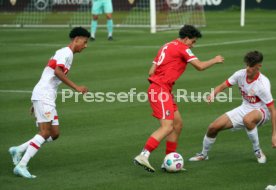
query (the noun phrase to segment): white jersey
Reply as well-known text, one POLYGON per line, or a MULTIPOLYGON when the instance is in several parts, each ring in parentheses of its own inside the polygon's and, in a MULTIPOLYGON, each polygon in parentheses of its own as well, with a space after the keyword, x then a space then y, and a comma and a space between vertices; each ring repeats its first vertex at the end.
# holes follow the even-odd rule
POLYGON ((248 83, 246 69, 243 69, 236 72, 227 80, 226 81, 227 85, 230 86, 237 84, 241 93, 243 100, 242 106, 249 109, 258 109, 262 108, 267 109, 267 106, 269 106, 273 103, 273 99, 271 93, 271 87, 269 79, 267 77, 260 73, 256 76, 254 80, 248 83))
POLYGON ((64 47, 56 51, 55 54, 49 61, 43 72, 41 77, 39 81, 34 88, 32 94, 31 100, 38 100, 42 101, 47 104, 54 106, 55 106, 55 102, 57 94, 57 90, 60 83, 62 82, 54 73, 57 66, 61 67, 64 73, 67 74, 70 69, 71 66, 73 61, 73 54, 72 50, 68 47, 64 47))

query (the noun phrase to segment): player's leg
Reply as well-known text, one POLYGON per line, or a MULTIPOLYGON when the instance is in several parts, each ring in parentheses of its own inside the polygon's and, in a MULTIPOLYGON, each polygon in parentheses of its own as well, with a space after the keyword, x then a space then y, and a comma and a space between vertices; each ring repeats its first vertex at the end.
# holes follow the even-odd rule
POLYGON ((214 143, 215 143, 216 139, 216 137, 221 130, 223 130, 233 128, 233 126, 232 122, 228 116, 229 115, 224 114, 222 115, 209 125, 207 132, 204 137, 203 140, 203 144, 201 153, 196 154, 195 156, 189 159, 189 161, 196 161, 207 160, 208 158, 208 152, 211 148, 214 143))
POLYGON ((57 114, 55 107, 47 104, 45 104, 41 101, 33 101, 34 112, 36 117, 39 129, 39 133, 34 136, 30 141, 26 150, 26 151, 23 156, 19 163, 18 163, 14 169, 14 173, 23 177, 29 178, 33 178, 36 176, 31 175, 27 169, 27 165, 31 158, 34 156, 45 141, 45 139, 49 138, 51 134, 52 122, 56 119, 54 119, 57 114))
POLYGON ((154 172, 156 170, 150 165, 148 160, 151 153, 153 151, 158 147, 162 139, 163 139, 173 131, 173 120, 169 120, 161 119, 160 121, 160 125, 161 125, 157 130, 153 132, 147 140, 145 145, 140 155, 136 156, 134 160, 135 163, 140 165, 144 167, 146 170, 150 172, 154 172))
MULTIPOLYGON (((165 150, 166 155, 176 151, 178 144, 178 140, 182 130, 183 126, 183 121, 180 113, 177 109, 177 107, 176 106, 176 111, 174 113, 173 130, 166 138, 166 152, 165 150)), ((165 171, 165 166, 162 162, 161 169, 165 171)))
POLYGON ((96 32, 98 24, 98 15, 102 14, 103 10, 102 12, 102 1, 93 1, 91 13, 92 13, 91 29, 90 32, 91 30, 91 38, 90 38, 92 41, 95 40, 96 32))
POLYGON ((107 26, 108 36, 108 40, 111 41, 113 40, 113 36, 112 38, 113 34, 113 26, 112 13, 110 13, 106 15, 107 19, 107 26))
POLYGON ((55 140, 59 137, 60 133, 59 128, 59 123, 58 116, 56 110, 54 112, 55 117, 54 115, 54 121, 53 119, 51 128, 50 132, 50 135, 48 139, 46 139, 46 142, 51 142, 55 140))
POLYGON ((183 121, 181 115, 178 110, 174 112, 173 130, 166 138, 166 154, 168 154, 172 152, 176 152, 176 149, 178 144, 178 140, 182 130, 183 126, 183 121))
POLYGON ((252 144, 254 153, 259 163, 265 163, 266 161, 266 157, 262 151, 260 147, 259 139, 258 134, 258 130, 257 126, 260 125, 261 125, 265 118, 265 112, 260 110, 253 110, 245 115, 243 119, 244 124, 246 128, 246 132, 252 144))
POLYGON ((151 107, 153 111, 153 116, 160 120, 160 126, 157 130, 153 132, 147 140, 145 145, 140 155, 136 156, 134 160, 135 163, 141 165, 146 169, 151 172, 155 171, 153 167, 149 164, 148 159, 152 151, 153 151, 157 148, 160 143, 160 141, 164 139, 166 137, 173 131, 174 109, 173 103, 172 96, 169 92, 164 91, 160 86, 153 84, 151 84, 148 91, 148 95, 151 107))
POLYGON ((107 21, 107 26, 108 36, 108 40, 111 40, 109 41, 113 40, 112 33, 113 35, 113 25, 112 14, 113 10, 112 1, 110 0, 106 0, 108 1, 105 1, 104 7, 104 11, 106 15, 107 21))
POLYGON ((50 135, 51 123, 52 122, 46 122, 42 123, 39 123, 39 129, 40 129, 39 133, 34 136, 31 140, 24 155, 20 161, 16 166, 14 169, 14 174, 19 175, 26 178, 35 178, 36 176, 31 175, 27 168, 27 165, 30 160, 38 151, 42 145, 45 141, 45 139, 48 139, 50 135))

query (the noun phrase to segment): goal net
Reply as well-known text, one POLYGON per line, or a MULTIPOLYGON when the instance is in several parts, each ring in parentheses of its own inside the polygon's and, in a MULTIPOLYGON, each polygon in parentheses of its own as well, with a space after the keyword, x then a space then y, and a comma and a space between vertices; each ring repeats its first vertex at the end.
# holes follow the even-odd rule
MULTIPOLYGON (((92 0, 0 0, 0 26, 8 26, 13 25, 23 27, 47 27, 51 26, 56 27, 65 27, 77 25, 80 26, 89 27, 92 17, 91 12, 92 0)), ((201 5, 189 5, 187 0, 112 0, 113 4, 113 20, 115 27, 143 27, 148 28, 153 27, 152 23, 153 21, 157 30, 162 30, 182 26, 185 24, 191 24, 197 26, 205 26, 206 22, 204 12, 204 7, 201 5), (154 3, 154 7, 150 6, 153 1, 154 3)), ((105 26, 106 20, 105 15, 99 17, 99 26, 105 26)))

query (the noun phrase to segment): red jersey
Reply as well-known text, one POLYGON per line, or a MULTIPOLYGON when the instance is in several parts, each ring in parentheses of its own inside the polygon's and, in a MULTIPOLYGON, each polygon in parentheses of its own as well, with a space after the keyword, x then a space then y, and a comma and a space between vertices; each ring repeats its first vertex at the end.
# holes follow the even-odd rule
POLYGON ((156 68, 154 74, 149 77, 148 79, 151 83, 155 83, 171 91, 172 87, 176 81, 186 69, 187 63, 197 58, 192 52, 187 45, 177 40, 174 40, 170 42, 161 47, 159 51, 153 62, 156 66, 156 68))

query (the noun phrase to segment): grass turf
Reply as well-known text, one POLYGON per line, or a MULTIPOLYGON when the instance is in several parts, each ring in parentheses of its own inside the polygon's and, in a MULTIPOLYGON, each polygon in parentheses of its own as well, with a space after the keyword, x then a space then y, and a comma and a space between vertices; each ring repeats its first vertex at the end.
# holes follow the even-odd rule
MULTIPOLYGON (((191 163, 186 160, 200 150, 203 136, 209 123, 213 121, 216 117, 240 104, 240 100, 235 100, 231 103, 215 103, 211 105, 201 102, 179 102, 178 106, 184 121, 183 133, 180 139, 178 151, 184 156, 187 172, 172 174, 163 173, 159 170, 164 156, 164 141, 152 155, 150 159, 152 165, 157 169, 157 173, 151 174, 133 165, 132 160, 140 151, 149 135, 158 127, 158 122, 150 116, 151 110, 147 102, 122 103, 118 102, 110 103, 88 103, 81 100, 76 104, 73 98, 61 103, 61 96, 58 96, 57 105, 61 126, 61 135, 57 142, 46 144, 30 162, 30 171, 39 177, 33 181, 13 176, 12 172, 13 166, 7 151, 10 146, 17 145, 31 138, 37 131, 33 120, 28 114, 28 109, 30 105, 30 93, 9 93, 1 91, 0 128, 1 135, 0 142, 0 188, 6 190, 29 189, 60 189, 64 190, 77 189, 93 189, 97 190, 112 189, 120 190, 137 189, 171 189, 192 190, 196 189, 215 190, 255 190, 264 189, 267 184, 276 184, 275 176, 276 152, 271 147, 271 124, 269 123, 259 130, 260 141, 263 149, 268 158, 268 162, 263 165, 257 164, 249 141, 244 131, 234 132, 226 131, 219 134, 217 141, 209 155, 210 161, 195 163, 191 163)), ((256 49, 264 53, 264 61, 262 72, 270 79, 272 86, 272 94, 276 96, 275 86, 276 78, 274 74, 275 68, 275 46, 276 38, 275 11, 254 10, 246 13, 246 24, 244 28, 239 28, 239 12, 232 11, 226 12, 206 12, 208 27, 202 28, 203 38, 199 40, 193 51, 201 60, 209 59, 218 54, 225 56, 225 63, 214 67, 203 72, 198 72, 190 66, 174 87, 174 93, 178 89, 185 89, 189 92, 204 92, 217 85, 243 66, 242 59, 246 52, 256 49)), ((176 37, 177 31, 160 32, 154 35, 150 34, 148 30, 138 29, 115 29, 113 42, 107 42, 105 29, 100 29, 97 34, 97 40, 90 43, 88 48, 82 53, 75 55, 73 66, 68 76, 77 83, 87 85, 92 92, 113 92, 128 91, 132 88, 136 88, 138 92, 148 90, 147 73, 151 62, 160 46, 176 37)), ((0 72, 1 90, 22 90, 31 91, 38 80, 45 65, 56 49, 67 45, 67 37, 69 29, 6 29, 0 28, 1 66, 0 72)), ((235 86, 232 91, 235 98, 240 96, 235 86)), ((60 89, 68 87, 62 85, 60 89)))

